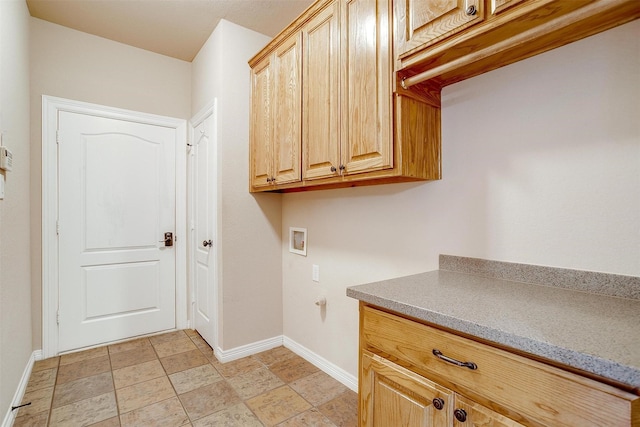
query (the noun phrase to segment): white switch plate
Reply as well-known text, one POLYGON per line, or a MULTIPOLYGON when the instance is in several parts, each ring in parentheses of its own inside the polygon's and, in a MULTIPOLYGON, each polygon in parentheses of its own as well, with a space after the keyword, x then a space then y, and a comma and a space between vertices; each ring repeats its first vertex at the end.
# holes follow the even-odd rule
POLYGON ((312 280, 315 282, 319 282, 319 265, 313 264, 312 269, 312 280))
POLYGON ((5 176, 2 174, 0 174, 0 200, 4 199, 5 193, 5 176))

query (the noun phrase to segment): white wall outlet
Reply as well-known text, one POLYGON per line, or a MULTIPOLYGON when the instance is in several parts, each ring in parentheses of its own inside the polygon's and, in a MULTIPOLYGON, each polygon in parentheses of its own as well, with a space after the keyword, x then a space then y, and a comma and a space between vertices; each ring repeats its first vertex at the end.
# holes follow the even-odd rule
POLYGON ((319 282, 319 265, 313 264, 312 269, 312 280, 315 282, 319 282))

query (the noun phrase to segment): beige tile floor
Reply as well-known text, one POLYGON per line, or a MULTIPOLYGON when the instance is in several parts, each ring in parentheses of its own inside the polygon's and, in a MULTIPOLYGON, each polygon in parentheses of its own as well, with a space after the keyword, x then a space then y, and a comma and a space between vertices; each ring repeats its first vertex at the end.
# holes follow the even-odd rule
POLYGON ((280 347, 224 364, 220 363, 204 340, 194 330, 183 330, 61 356, 36 362, 22 402, 32 404, 19 409, 14 426, 91 426, 100 427, 123 426, 280 426, 284 427, 307 426, 332 427, 357 425, 357 394, 288 349, 280 347))

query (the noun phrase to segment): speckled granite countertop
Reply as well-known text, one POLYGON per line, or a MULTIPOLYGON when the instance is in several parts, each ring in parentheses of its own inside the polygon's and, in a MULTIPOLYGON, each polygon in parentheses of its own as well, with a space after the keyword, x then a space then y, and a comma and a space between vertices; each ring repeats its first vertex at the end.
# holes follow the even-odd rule
POLYGON ((440 256, 440 270, 347 288, 347 296, 412 317, 548 359, 614 380, 640 390, 640 299, 634 298, 640 289, 640 278, 564 270, 455 257, 440 256), (557 274, 580 278, 579 283, 557 286, 522 283, 534 279, 543 282, 557 274), (591 282, 608 282, 604 292, 611 295, 590 293, 580 289, 580 283, 587 285, 591 282), (511 276, 510 265, 518 270, 520 282, 497 277, 511 276), (541 277, 540 268, 552 273, 541 277), (443 264, 447 268, 459 271, 442 270, 443 264), (474 263, 481 268, 468 268, 474 263), (579 274, 591 275, 588 280, 579 274), (505 274, 505 266, 510 273, 505 274))

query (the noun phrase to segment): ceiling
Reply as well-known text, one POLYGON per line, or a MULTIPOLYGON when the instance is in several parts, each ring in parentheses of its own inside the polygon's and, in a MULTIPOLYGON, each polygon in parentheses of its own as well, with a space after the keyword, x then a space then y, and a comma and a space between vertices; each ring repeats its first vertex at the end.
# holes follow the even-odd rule
POLYGON ((191 62, 220 20, 224 19, 271 37, 275 36, 307 8, 314 0, 26 0, 31 16, 74 29, 147 50, 191 62))

